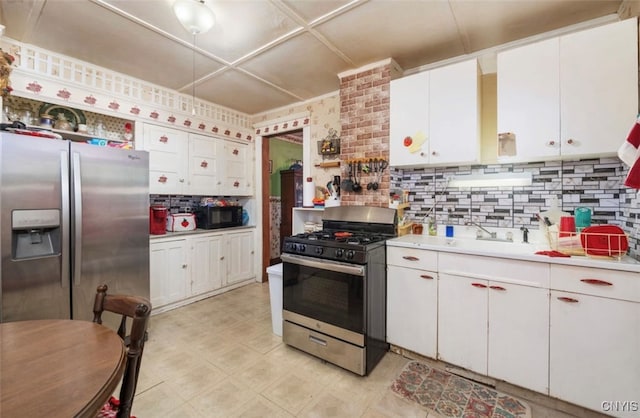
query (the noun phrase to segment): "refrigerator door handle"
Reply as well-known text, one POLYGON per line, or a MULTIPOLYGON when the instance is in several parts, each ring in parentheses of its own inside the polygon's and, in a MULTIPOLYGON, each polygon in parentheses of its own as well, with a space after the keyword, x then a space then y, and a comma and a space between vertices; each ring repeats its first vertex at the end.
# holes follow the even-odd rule
POLYGON ((73 215, 74 239, 73 281, 75 286, 80 285, 81 279, 82 255, 82 197, 81 174, 80 154, 74 151, 73 156, 72 168, 73 178, 73 197, 74 211, 73 215))
POLYGON ((69 170, 69 160, 67 151, 60 151, 60 158, 61 198, 61 224, 62 232, 61 267, 60 271, 61 275, 61 287, 66 289, 69 285, 69 258, 70 249, 69 245, 70 231, 70 193, 69 170))

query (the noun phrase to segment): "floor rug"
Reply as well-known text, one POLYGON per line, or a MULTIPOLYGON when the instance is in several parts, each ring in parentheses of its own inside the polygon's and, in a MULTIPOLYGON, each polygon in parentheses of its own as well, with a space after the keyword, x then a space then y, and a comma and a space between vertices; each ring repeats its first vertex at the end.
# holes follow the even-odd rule
POLYGON ((531 412, 530 407, 520 399, 505 394, 488 387, 416 361, 411 361, 404 368, 400 374, 393 382, 391 386, 392 391, 402 398, 417 403, 423 407, 446 417, 477 418, 483 417, 494 418, 531 418, 531 412))

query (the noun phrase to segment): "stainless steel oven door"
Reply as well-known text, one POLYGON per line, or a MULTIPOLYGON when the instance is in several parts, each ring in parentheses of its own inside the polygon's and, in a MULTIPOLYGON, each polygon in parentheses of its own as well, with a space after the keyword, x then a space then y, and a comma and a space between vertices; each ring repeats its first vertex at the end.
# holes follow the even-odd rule
POLYGON ((284 253, 281 257, 283 264, 283 310, 294 313, 361 334, 365 334, 365 304, 364 300, 366 293, 366 266, 319 259, 303 256, 284 253))

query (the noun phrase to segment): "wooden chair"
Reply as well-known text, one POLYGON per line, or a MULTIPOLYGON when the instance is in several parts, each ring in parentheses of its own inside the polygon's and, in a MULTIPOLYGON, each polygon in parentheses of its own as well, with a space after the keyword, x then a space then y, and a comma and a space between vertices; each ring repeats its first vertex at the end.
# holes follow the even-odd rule
POLYGON ((127 357, 121 386, 118 410, 116 416, 118 418, 129 418, 136 389, 148 322, 152 307, 150 302, 146 299, 141 297, 125 295, 107 295, 108 286, 103 284, 98 287, 93 309, 94 315, 93 322, 102 324, 102 314, 105 310, 122 316, 118 331, 118 335, 123 339, 127 349, 127 357), (132 318, 129 334, 127 336, 127 318, 132 318))

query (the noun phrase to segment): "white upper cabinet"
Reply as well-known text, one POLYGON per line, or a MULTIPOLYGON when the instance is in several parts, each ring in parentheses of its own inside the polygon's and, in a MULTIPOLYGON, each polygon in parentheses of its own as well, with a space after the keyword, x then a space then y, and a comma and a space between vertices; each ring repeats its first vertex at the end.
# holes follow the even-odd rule
MULTIPOLYGON (((511 50, 498 54, 497 59, 498 76, 497 89, 498 113, 498 133, 509 132, 515 134, 516 148, 516 155, 512 156, 514 161, 530 158, 558 158, 560 150, 560 90, 558 73, 559 63, 559 40, 555 38, 511 50)), ((508 157, 498 150, 498 157, 508 157)))
POLYGON ((390 165, 405 167, 431 165, 443 165, 457 163, 475 163, 479 161, 479 82, 477 60, 470 60, 393 80, 390 89, 390 165))
POLYGON ((220 163, 223 161, 218 152, 217 140, 207 136, 191 134, 189 137, 189 192, 193 194, 205 195, 208 194, 217 194, 221 188, 221 182, 220 178, 221 174, 220 163))
POLYGON ((143 131, 143 149, 149 152, 149 193, 156 194, 182 194, 187 192, 187 182, 188 170, 187 166, 188 144, 188 134, 178 130, 155 125, 144 124, 143 131))
POLYGON ((429 72, 422 72, 391 81, 390 88, 390 165, 395 166, 424 165, 429 163, 427 137, 429 133, 429 72))
POLYGON ((620 144, 626 137, 638 113, 638 75, 637 22, 635 18, 539 42, 499 53, 497 57, 498 158, 501 162, 524 161, 537 161, 550 159, 598 156, 615 154, 620 144), (506 141, 514 141, 516 145, 505 146, 506 141))
POLYGON ((208 195, 251 196, 254 192, 254 151, 250 144, 201 135, 188 133, 178 130, 144 123, 143 149, 149 151, 150 167, 149 192, 153 194, 183 194, 208 195))

